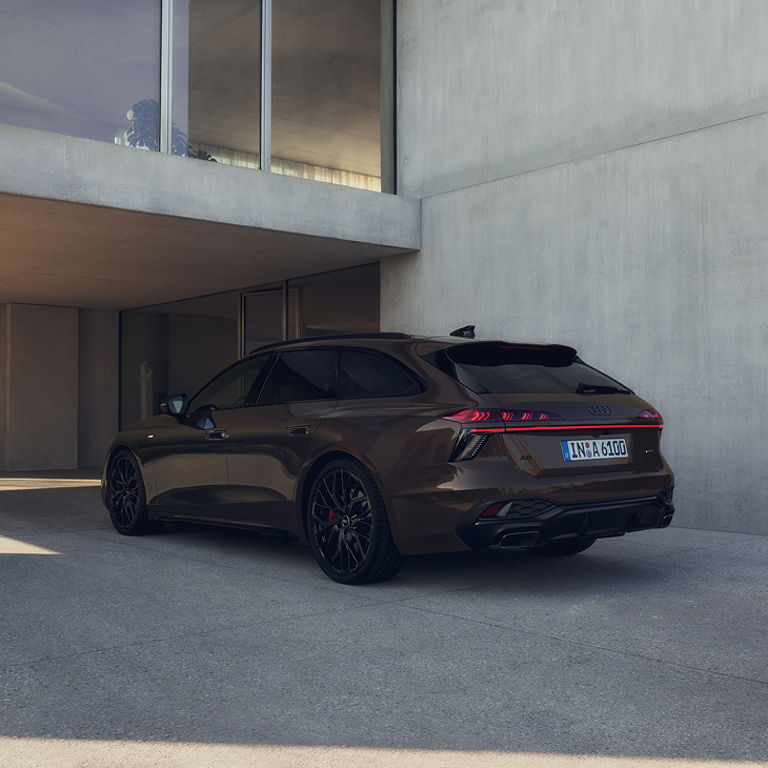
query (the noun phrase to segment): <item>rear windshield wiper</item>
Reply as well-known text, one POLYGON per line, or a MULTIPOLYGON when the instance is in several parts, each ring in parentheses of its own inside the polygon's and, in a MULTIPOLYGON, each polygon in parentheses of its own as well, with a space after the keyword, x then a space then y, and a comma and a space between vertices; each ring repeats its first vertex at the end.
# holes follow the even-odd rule
POLYGON ((629 390, 609 385, 604 385, 588 384, 580 381, 576 390, 577 394, 589 393, 604 394, 627 393, 629 390))

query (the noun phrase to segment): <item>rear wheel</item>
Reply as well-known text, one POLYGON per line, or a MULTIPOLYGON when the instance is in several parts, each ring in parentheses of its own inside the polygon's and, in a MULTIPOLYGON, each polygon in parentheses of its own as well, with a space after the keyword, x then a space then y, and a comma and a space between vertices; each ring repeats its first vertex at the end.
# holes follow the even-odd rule
POLYGON ((389 579, 401 569, 403 560, 392 539, 383 499, 370 472, 361 465, 349 460, 336 460, 324 467, 313 483, 305 510, 309 541, 316 560, 323 571, 331 578, 341 583, 354 584, 368 583, 389 579))
POLYGON ((563 541, 547 543, 530 548, 530 551, 541 556, 556 557, 573 555, 583 551, 592 546, 596 540, 595 538, 580 538, 563 541))
POLYGON ((106 502, 112 523, 118 532, 125 535, 139 535, 150 531, 150 523, 147 516, 145 488, 138 462, 130 452, 122 449, 111 461, 107 475, 106 502))

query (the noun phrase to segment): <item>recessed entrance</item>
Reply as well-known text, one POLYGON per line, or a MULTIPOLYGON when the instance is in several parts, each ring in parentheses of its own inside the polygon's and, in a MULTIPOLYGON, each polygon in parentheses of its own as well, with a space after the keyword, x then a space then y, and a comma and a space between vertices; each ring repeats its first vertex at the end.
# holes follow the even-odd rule
POLYGON ((146 307, 121 313, 120 352, 120 428, 159 412, 159 403, 170 394, 183 392, 191 395, 222 368, 239 357, 262 345, 281 340, 347 332, 374 332, 379 330, 379 263, 308 276, 275 284, 146 307))

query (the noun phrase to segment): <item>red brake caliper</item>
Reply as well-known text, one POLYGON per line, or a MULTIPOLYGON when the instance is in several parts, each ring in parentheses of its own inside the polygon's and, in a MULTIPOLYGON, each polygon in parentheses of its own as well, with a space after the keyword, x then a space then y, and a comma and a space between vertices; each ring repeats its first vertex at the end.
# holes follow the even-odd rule
POLYGON ((329 521, 330 521, 339 517, 339 516, 335 511, 331 510, 329 510, 329 515, 328 517, 329 521))

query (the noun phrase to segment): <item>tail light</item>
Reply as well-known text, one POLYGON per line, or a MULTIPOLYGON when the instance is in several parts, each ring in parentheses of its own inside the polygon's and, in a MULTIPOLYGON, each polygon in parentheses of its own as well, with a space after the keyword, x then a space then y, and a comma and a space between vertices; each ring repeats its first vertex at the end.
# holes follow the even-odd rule
POLYGON ((467 409, 442 418, 471 427, 473 433, 483 433, 504 432, 508 426, 505 422, 539 422, 559 419, 559 417, 547 411, 535 410, 502 410, 498 409, 482 410, 467 409))
POLYGON ((490 422, 498 422, 503 421, 501 414, 497 409, 481 410, 468 409, 460 411, 451 415, 444 416, 443 418, 449 420, 454 421, 463 425, 471 425, 484 424, 490 422))
POLYGON ((659 429, 663 429, 663 419, 661 415, 657 410, 653 409, 649 409, 645 410, 641 410, 637 415, 637 418, 642 419, 654 420, 658 421, 658 425, 659 429))
POLYGON ((538 410, 465 409, 442 418, 461 424, 463 428, 456 443, 450 461, 462 461, 474 458, 485 444, 490 434, 497 433, 502 433, 510 429, 508 422, 521 422, 529 424, 535 422, 543 422, 560 418, 549 412, 538 410))
POLYGON ((628 429, 649 428, 662 430, 664 425, 660 413, 654 409, 645 409, 638 412, 636 417, 638 421, 627 423, 572 424, 562 425, 548 423, 562 420, 560 416, 552 412, 536 409, 466 409, 441 417, 460 424, 462 428, 451 456, 450 461, 461 461, 474 458, 486 443, 489 436, 495 433, 540 431, 583 430, 594 431, 596 427, 603 429, 628 429))

